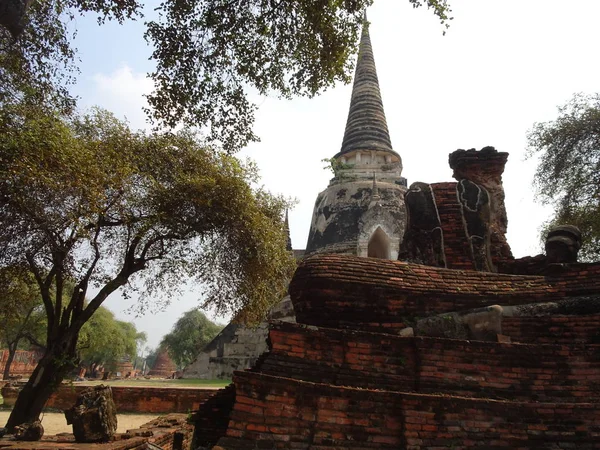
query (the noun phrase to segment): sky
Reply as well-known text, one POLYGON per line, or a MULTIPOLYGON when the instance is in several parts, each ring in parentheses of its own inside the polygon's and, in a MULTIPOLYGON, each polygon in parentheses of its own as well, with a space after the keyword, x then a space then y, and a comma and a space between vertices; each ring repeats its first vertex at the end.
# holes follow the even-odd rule
MULTIPOLYGON (((536 164, 535 158, 527 158, 527 133, 534 123, 553 120, 557 115, 557 106, 564 104, 577 92, 592 93, 599 90, 600 68, 597 47, 600 40, 600 2, 596 0, 450 0, 453 19, 445 35, 438 19, 427 8, 413 9, 408 0, 376 0, 368 12, 371 37, 386 116, 393 146, 403 159, 403 175, 409 183, 452 181, 452 172, 448 165, 448 154, 457 149, 481 148, 489 145, 510 154, 503 177, 509 221, 507 239, 516 257, 540 254, 539 227, 553 210, 536 202, 532 182, 536 164)), ((254 158, 261 170, 262 182, 270 191, 297 199, 297 205, 289 214, 291 237, 294 248, 305 248, 315 199, 327 185, 332 174, 324 169, 323 159, 332 157, 340 149, 350 101, 351 85, 340 85, 315 98, 279 99, 275 96, 253 97, 259 107, 256 117, 255 132, 261 139, 240 152, 238 156, 254 158)), ((111 24, 98 27, 92 18, 78 18, 76 22, 81 73, 74 91, 81 97, 81 107, 101 106, 128 120, 134 129, 147 127, 142 109, 145 104, 143 94, 152 91, 152 83, 145 77, 154 65, 149 59, 151 48, 143 41, 144 21, 119 25, 111 24)), ((168 306, 139 317, 129 312, 136 299, 126 301, 117 295, 105 304, 123 320, 134 321, 139 329, 148 332, 148 346, 155 347, 183 312, 197 306, 201 288, 192 285, 188 293, 168 306)), ((156 2, 147 2, 147 17, 152 17, 156 2)))

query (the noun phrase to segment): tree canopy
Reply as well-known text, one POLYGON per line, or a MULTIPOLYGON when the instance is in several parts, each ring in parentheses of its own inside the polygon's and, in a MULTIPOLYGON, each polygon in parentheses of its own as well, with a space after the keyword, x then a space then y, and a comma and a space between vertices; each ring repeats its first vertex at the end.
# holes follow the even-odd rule
POLYGON ((74 100, 67 90, 77 73, 76 50, 72 45, 76 32, 73 20, 78 14, 89 13, 97 13, 99 22, 113 19, 120 22, 140 16, 141 3, 134 0, 124 0, 116 2, 108 0, 6 0, 0 3, 0 103, 13 102, 24 97, 35 99, 39 106, 50 104, 65 111, 73 108, 74 100))
MULTIPOLYGON (((188 124, 202 123, 210 126, 211 138, 219 140, 226 149, 236 149, 257 138, 252 132, 255 106, 247 98, 245 86, 251 86, 261 94, 274 92, 284 97, 299 95, 313 96, 338 81, 349 82, 353 66, 351 58, 354 53, 365 9, 373 0, 337 1, 294 1, 251 0, 242 2, 215 0, 196 1, 184 0, 175 2, 167 0, 159 5, 160 20, 148 23, 147 38, 154 46, 153 58, 158 66, 151 76, 157 88, 149 97, 152 116, 168 126, 174 126, 182 121, 188 124)), ((442 21, 447 24, 449 9, 445 0, 409 1, 416 7, 427 4, 442 21)))
POLYGON ((535 124, 528 135, 529 150, 531 155, 539 155, 539 163, 534 180, 539 198, 544 202, 552 205, 557 209, 551 220, 552 224, 570 224, 578 226, 582 232, 583 240, 581 255, 585 260, 600 259, 600 94, 587 95, 576 94, 568 103, 559 108, 559 116, 553 121, 535 124))
POLYGON ((199 309, 195 308, 186 312, 177 321, 173 327, 171 332, 164 336, 161 342, 161 346, 166 346, 172 359, 181 370, 191 363, 203 348, 220 332, 223 327, 210 321, 199 309))
MULTIPOLYGON (((287 252, 283 218, 286 201, 250 184, 257 182, 256 167, 207 147, 191 132, 149 134, 131 131, 128 126, 105 111, 96 109, 85 115, 66 118, 26 104, 6 105, 0 111, 0 231, 0 266, 26 264, 35 276, 48 322, 47 351, 37 368, 43 372, 42 381, 36 380, 37 372, 20 394, 38 406, 47 392, 36 392, 46 384, 51 387, 76 365, 76 345, 79 331, 110 294, 121 288, 127 293, 141 285, 149 295, 142 297, 148 301, 155 292, 176 294, 184 278, 191 277, 201 282, 204 289, 204 303, 220 312, 235 312, 245 307, 260 317, 282 296, 295 265, 292 256, 287 252), (65 291, 67 279, 75 283, 71 296, 65 291), (96 289, 86 302, 90 286, 96 289)), ((30 410, 27 403, 15 407, 10 425, 21 423, 30 410)))
MULTIPOLYGON (((243 1, 203 0, 164 0, 157 8, 159 17, 147 23, 146 39, 153 47, 152 57, 157 67, 150 75, 155 84, 155 90, 149 97, 149 115, 158 126, 174 127, 181 124, 202 127, 209 138, 228 150, 235 150, 258 138, 252 132, 255 106, 246 95, 250 87, 262 94, 269 92, 286 97, 294 95, 314 95, 339 81, 348 82, 353 68, 352 57, 355 53, 364 11, 374 0, 332 1, 247 0, 243 1)), ((111 18, 120 22, 140 17, 143 3, 133 0, 115 1, 101 0, 5 0, 0 7, 0 42, 0 102, 25 96, 38 98, 67 110, 74 105, 67 87, 77 74, 76 53, 72 43, 76 28, 73 20, 78 14, 89 13, 97 14, 100 22, 111 18)), ((427 5, 444 25, 448 26, 450 10, 447 0, 407 0, 415 7, 427 5)))

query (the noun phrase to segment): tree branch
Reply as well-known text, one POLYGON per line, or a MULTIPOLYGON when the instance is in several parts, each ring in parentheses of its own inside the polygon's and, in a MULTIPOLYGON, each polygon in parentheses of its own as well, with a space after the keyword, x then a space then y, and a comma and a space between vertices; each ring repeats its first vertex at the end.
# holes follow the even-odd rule
POLYGON ((54 312, 54 306, 51 300, 49 291, 57 269, 53 266, 44 280, 32 254, 28 252, 26 256, 27 261, 39 287, 46 314, 48 321, 48 329, 49 331, 54 324, 55 319, 54 312))

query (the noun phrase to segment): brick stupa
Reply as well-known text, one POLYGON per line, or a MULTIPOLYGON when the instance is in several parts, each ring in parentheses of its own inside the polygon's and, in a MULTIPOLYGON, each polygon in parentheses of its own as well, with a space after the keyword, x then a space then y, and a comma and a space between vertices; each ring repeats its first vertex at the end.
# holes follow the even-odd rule
POLYGON ((149 376, 167 378, 171 378, 177 370, 177 368, 175 364, 170 357, 168 351, 167 347, 162 347, 160 350, 152 369, 148 373, 149 376))

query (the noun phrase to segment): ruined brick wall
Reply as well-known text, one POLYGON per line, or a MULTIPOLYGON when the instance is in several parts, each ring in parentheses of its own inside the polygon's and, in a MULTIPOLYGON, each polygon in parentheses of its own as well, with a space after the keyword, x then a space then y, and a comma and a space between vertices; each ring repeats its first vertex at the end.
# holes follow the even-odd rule
MULTIPOLYGON (((112 386, 113 398, 119 413, 186 413, 197 409, 200 403, 214 394, 219 389, 210 389, 147 387, 132 387, 112 386)), ((53 393, 45 407, 49 408, 64 410, 72 407, 75 403, 78 395, 90 386, 71 385, 63 384, 53 393)), ((17 391, 13 397, 5 397, 5 404, 12 405, 16 399, 17 391)))
POLYGON ((452 270, 404 263, 399 261, 376 260, 342 255, 329 254, 308 258, 300 265, 290 286, 290 292, 299 323, 332 328, 345 328, 394 333, 407 326, 411 326, 415 317, 423 317, 446 312, 467 310, 495 304, 506 306, 550 301, 567 297, 600 292, 600 265, 578 265, 554 277, 530 276, 514 276, 494 273, 452 270))
MULTIPOLYGON (((29 376, 33 371, 42 355, 38 352, 21 350, 17 350, 11 368, 10 373, 13 375, 29 376)), ((6 361, 7 361, 9 352, 8 350, 0 350, 0 373, 3 373, 6 361)))
MULTIPOLYGON (((185 413, 197 409, 200 402, 214 394, 218 389, 169 388, 137 387, 124 387, 112 386, 113 396, 118 412, 157 413, 185 413)), ((86 388, 82 386, 71 387, 62 385, 50 399, 47 405, 48 408, 66 409, 72 407, 79 392, 86 388)))
POLYGON ((458 448, 473 449, 540 448, 540 443, 561 442, 561 448, 597 449, 600 436, 600 410, 592 403, 547 403, 543 404, 462 398, 445 395, 423 395, 397 392, 365 390, 307 382, 252 373, 238 373, 234 379, 237 396, 226 437, 219 441, 219 445, 228 449, 252 449, 258 440, 265 444, 262 448, 276 449, 303 448, 308 445, 320 448, 383 449, 458 448))
POLYGON ((194 414, 192 418, 195 427, 193 443, 194 448, 211 448, 219 439, 225 435, 229 421, 230 415, 235 399, 236 394, 234 385, 230 384, 225 388, 220 390, 212 396, 201 403, 200 407, 194 414))
POLYGON ((508 220, 505 205, 505 195, 503 187, 502 176, 509 154, 505 152, 499 152, 492 147, 485 147, 479 151, 473 150, 457 150, 449 155, 449 164, 453 172, 453 177, 457 180, 468 180, 484 188, 490 196, 489 234, 490 238, 490 256, 495 263, 508 259, 512 259, 512 254, 506 239, 508 220))
POLYGON ((401 246, 400 259, 415 263, 457 269, 497 272, 497 265, 513 259, 512 254, 505 237, 508 222, 504 202, 504 192, 502 182, 502 175, 508 154, 496 151, 493 147, 486 147, 480 151, 472 150, 457 150, 449 155, 449 162, 456 182, 446 182, 430 184, 420 183, 413 183, 405 197, 408 213, 408 226, 401 246))
POLYGON ((316 449, 320 445, 328 446, 334 444, 339 448, 368 448, 357 446, 356 440, 360 440, 360 436, 377 433, 370 438, 370 448, 395 449, 402 448, 401 423, 397 418, 401 415, 401 398, 397 396, 390 396, 387 391, 371 392, 334 387, 322 384, 315 384, 257 374, 239 372, 234 378, 236 389, 236 401, 226 437, 219 441, 219 445, 229 449, 243 449, 254 448, 255 442, 264 439, 272 442, 271 446, 265 446, 260 448, 283 449, 293 448, 292 444, 310 443, 316 449), (291 388, 296 392, 291 395, 291 388))
POLYGON ((353 386, 368 389, 401 390, 423 393, 445 393, 470 397, 561 402, 591 401, 599 398, 600 374, 600 345, 551 345, 501 344, 488 342, 414 337, 401 337, 389 335, 308 327, 290 324, 274 324, 269 336, 272 348, 257 369, 270 375, 341 386, 353 386))
POLYGON ((475 270, 472 252, 470 250, 470 244, 466 234, 460 205, 457 198, 457 182, 449 182, 447 183, 436 183, 431 185, 439 215, 443 236, 443 247, 447 268, 456 269, 475 270))
POLYGON ((328 449, 418 449, 459 448, 475 450, 529 448, 600 449, 600 343, 506 343, 398 335, 402 327, 430 315, 500 304, 517 318, 532 317, 546 325, 546 337, 556 335, 552 312, 570 308, 579 308, 569 322, 598 315, 597 294, 600 290, 600 265, 560 266, 552 276, 514 276, 495 273, 457 270, 340 255, 323 255, 308 258, 300 265, 289 289, 296 310, 298 324, 273 324, 269 337, 271 351, 263 356, 254 370, 234 375, 236 394, 226 434, 216 443, 224 449, 264 448, 269 449, 313 448, 328 449), (528 305, 521 308, 508 308, 512 305, 528 305))
POLYGON ((546 317, 542 320, 538 317, 505 317, 502 321, 502 326, 503 334, 509 335, 513 340, 519 342, 545 344, 558 344, 591 343, 600 344, 600 315, 595 314, 584 316, 573 316, 559 315, 546 317))

